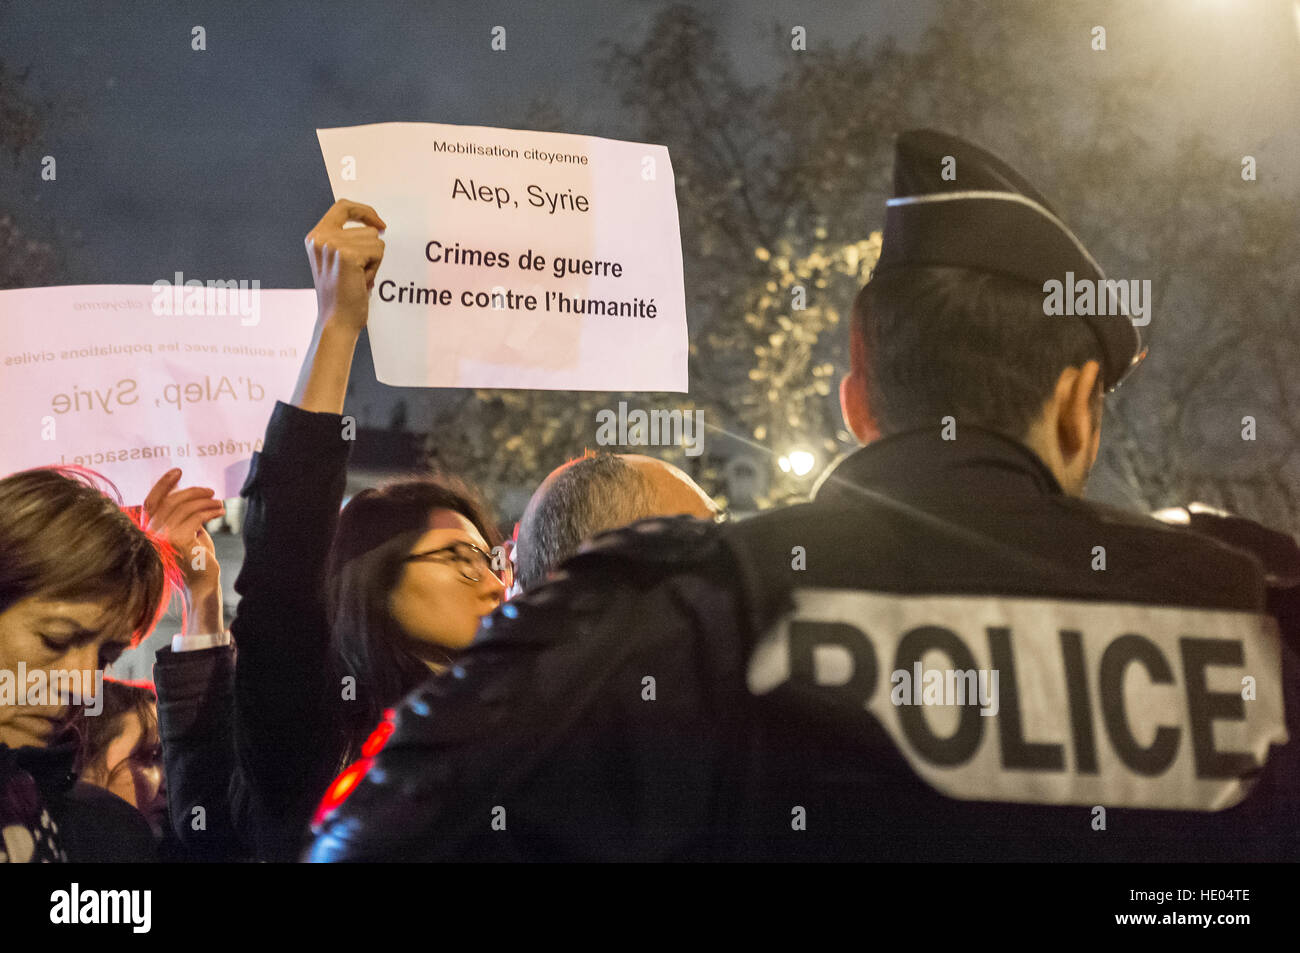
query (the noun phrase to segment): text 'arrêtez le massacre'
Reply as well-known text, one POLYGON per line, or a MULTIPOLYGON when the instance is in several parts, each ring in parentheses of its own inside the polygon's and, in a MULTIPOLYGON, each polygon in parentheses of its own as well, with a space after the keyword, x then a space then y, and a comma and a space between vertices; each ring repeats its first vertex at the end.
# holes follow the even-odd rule
MULTIPOLYGON (((586 196, 574 193, 572 189, 551 192, 535 184, 531 184, 526 187, 528 206, 546 209, 548 214, 554 214, 558 211, 587 213, 590 209, 590 201, 586 196)), ((508 206, 519 207, 518 199, 512 199, 510 191, 505 187, 477 183, 472 179, 465 181, 455 178, 451 194, 452 199, 464 199, 469 201, 495 204, 498 208, 508 206)))

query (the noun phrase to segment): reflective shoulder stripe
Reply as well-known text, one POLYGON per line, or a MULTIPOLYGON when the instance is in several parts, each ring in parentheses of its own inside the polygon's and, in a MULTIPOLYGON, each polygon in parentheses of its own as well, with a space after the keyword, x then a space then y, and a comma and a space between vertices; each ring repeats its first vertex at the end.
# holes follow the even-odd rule
POLYGON ((1249 613, 1078 601, 968 596, 903 596, 848 590, 804 589, 795 592, 795 609, 761 637, 748 664, 748 689, 760 697, 793 680, 815 688, 829 704, 867 710, 882 725, 913 769, 936 790, 952 798, 1059 805, 1088 805, 1217 811, 1241 802, 1273 745, 1286 744, 1280 642, 1273 618, 1249 613))

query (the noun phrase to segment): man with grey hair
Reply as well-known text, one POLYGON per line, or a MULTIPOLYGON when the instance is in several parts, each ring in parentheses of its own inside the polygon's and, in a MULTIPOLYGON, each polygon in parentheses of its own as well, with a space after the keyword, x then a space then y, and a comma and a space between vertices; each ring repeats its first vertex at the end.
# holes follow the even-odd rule
POLYGON ((701 519, 712 519, 718 511, 710 498, 681 469, 656 458, 634 454, 600 454, 589 451, 582 457, 570 461, 550 473, 532 496, 520 521, 515 549, 517 589, 524 592, 541 583, 552 569, 577 552, 583 542, 602 532, 652 517, 687 515, 701 519))

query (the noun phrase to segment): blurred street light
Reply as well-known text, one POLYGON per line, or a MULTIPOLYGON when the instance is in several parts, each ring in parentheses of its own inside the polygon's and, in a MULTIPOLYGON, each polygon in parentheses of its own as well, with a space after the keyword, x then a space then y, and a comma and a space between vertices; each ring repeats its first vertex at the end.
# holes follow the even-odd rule
POLYGON ((792 473, 796 476, 801 477, 805 476, 813 470, 816 464, 816 457, 812 452, 798 448, 778 458, 778 464, 783 472, 792 473))

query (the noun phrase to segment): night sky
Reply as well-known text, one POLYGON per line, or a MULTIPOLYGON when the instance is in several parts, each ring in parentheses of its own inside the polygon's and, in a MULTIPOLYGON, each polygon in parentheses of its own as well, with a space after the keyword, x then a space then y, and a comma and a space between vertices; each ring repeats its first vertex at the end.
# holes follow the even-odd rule
MULTIPOLYGON (((31 2, 0 3, 0 58, 11 71, 29 70, 29 94, 53 104, 43 138, 18 163, 0 161, 0 212, 11 214, 28 236, 54 244, 62 258, 62 282, 148 284, 182 270, 188 277, 258 279, 263 287, 311 287, 302 238, 332 200, 315 133, 316 127, 417 120, 529 129, 533 103, 544 100, 568 120, 567 131, 618 138, 640 138, 597 69, 606 41, 638 44, 662 4, 648 2, 486 3, 467 4, 322 2, 307 4, 31 2), (57 182, 40 181, 40 159, 47 153, 58 159, 57 182), (508 51, 490 50, 490 31, 497 23, 507 27, 508 51), (207 52, 191 51, 191 28, 205 26, 207 52)), ((1158 29, 1125 30, 1117 4, 1074 4, 1069 15, 1082 36, 1094 22, 1108 23, 1115 66, 1148 63, 1158 70, 1150 95, 1160 97, 1166 142, 1199 131, 1232 153, 1260 156, 1261 187, 1293 190, 1300 177, 1300 43, 1285 4, 1188 0, 1158 29)), ((843 0, 717 4, 719 29, 741 80, 759 83, 782 72, 774 27, 806 26, 810 54, 860 37, 910 46, 941 6, 933 2, 871 3, 843 0)), ((353 376, 358 391, 350 405, 365 423, 383 424, 401 391, 376 384, 364 346, 353 376)), ((1007 157, 1030 168, 1047 157, 1007 157)), ((1014 118, 1014 102, 989 107, 1014 118)), ((980 4, 963 4, 963 15, 977 16, 980 4)))
MULTIPOLYGON (((565 3, 82 3, 29 0, 0 4, 0 58, 11 71, 29 70, 28 90, 54 105, 42 141, 14 162, 0 161, 0 205, 30 237, 53 243, 63 258, 63 283, 149 283, 182 270, 188 277, 260 279, 262 287, 310 287, 302 237, 332 201, 314 130, 318 127, 389 121, 428 121, 528 128, 532 103, 545 100, 567 118, 571 133, 638 138, 597 67, 604 42, 639 43, 662 3, 587 0, 565 3), (40 158, 47 153, 58 159, 57 182, 40 181, 40 158), (499 23, 507 27, 507 52, 490 50, 490 30, 499 23), (196 23, 206 28, 207 52, 191 51, 191 30, 196 23)), ((1121 4, 1075 3, 1069 15, 1084 36, 1091 22, 1108 23, 1115 65, 1137 61, 1155 65, 1168 141, 1197 130, 1238 153, 1260 156, 1262 187, 1300 182, 1300 43, 1284 2, 1189 0, 1166 6, 1177 15, 1125 27, 1121 4)), ((798 23, 807 28, 809 53, 861 37, 912 44, 941 5, 931 2, 882 3, 842 0, 797 2, 708 3, 738 73, 746 82, 760 82, 781 72, 774 27, 798 23)), ((376 384, 364 346, 354 378, 362 422, 383 425, 398 391, 376 384)), ((981 4, 965 4, 962 15, 977 16, 981 4)), ((1041 157, 1019 157, 1030 170, 1041 157)), ((989 106, 1013 114, 1014 103, 989 106)))

